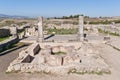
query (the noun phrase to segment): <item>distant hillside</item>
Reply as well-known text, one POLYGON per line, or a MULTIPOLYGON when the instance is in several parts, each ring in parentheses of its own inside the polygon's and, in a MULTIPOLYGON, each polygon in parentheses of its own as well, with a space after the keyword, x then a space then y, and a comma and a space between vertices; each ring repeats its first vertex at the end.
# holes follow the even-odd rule
POLYGON ((12 15, 0 14, 0 18, 30 18, 25 16, 12 15))

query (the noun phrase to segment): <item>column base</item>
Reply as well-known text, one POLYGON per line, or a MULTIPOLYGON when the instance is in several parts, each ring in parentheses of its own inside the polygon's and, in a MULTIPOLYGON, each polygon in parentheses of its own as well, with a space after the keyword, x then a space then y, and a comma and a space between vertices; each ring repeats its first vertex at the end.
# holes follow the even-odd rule
POLYGON ((37 42, 43 42, 44 40, 44 38, 39 38, 38 37, 37 42))
POLYGON ((78 38, 77 36, 78 41, 84 41, 84 34, 78 34, 78 38))

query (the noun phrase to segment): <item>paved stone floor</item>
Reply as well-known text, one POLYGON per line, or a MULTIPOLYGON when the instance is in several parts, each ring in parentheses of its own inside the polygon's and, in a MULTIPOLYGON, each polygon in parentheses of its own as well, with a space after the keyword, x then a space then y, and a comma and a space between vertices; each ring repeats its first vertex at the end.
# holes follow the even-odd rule
MULTIPOLYGON (((56 35, 51 37, 45 40, 48 41, 53 41, 51 40, 58 41, 64 41, 73 40, 71 41, 77 40, 77 37, 79 36, 75 35, 56 35)), ((103 36, 89 35, 85 38, 87 39, 92 40, 103 40, 103 36)), ((36 42, 37 36, 32 36, 27 38, 26 38, 20 41, 23 42, 36 42)), ((50 35, 45 35, 44 38, 48 37, 50 35)))

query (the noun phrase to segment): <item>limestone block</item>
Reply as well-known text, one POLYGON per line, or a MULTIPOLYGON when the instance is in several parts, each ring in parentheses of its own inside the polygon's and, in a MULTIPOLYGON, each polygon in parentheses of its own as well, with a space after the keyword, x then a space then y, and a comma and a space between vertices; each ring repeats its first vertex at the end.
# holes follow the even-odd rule
POLYGON ((69 71, 69 69, 62 67, 48 67, 43 71, 49 74, 64 75, 67 74, 69 71))
POLYGON ((50 49, 52 47, 49 45, 45 45, 44 48, 46 49, 50 49))
POLYGON ((24 63, 30 63, 32 61, 33 57, 27 54, 26 56, 25 54, 25 56, 21 62, 24 63))
POLYGON ((25 72, 26 68, 26 66, 24 65, 21 66, 21 71, 24 72, 25 72))
POLYGON ((45 50, 41 50, 40 53, 42 55, 51 55, 52 50, 50 49, 43 49, 45 50))
POLYGON ((40 64, 45 62, 45 57, 42 55, 37 55, 33 61, 32 60, 32 64, 39 64, 40 66, 40 64))
POLYGON ((12 35, 16 35, 17 33, 17 27, 12 27, 11 26, 10 31, 12 35))
POLYGON ((66 47, 61 46, 60 49, 61 53, 62 52, 68 53, 69 52, 66 48, 66 47))
POLYGON ((24 57, 24 55, 28 54, 24 51, 26 50, 24 50, 19 53, 19 57, 24 57))
POLYGON ((63 60, 64 60, 63 63, 63 65, 68 65, 74 62, 73 58, 69 55, 65 56, 63 60))
POLYGON ((80 55, 76 55, 72 57, 75 64, 76 63, 82 63, 82 58, 81 60, 80 55))
POLYGON ((21 70, 21 66, 18 64, 16 65, 14 65, 14 70, 16 71, 20 71, 21 70))
POLYGON ((55 53, 60 52, 60 47, 58 46, 54 46, 56 47, 52 47, 52 52, 55 53))
POLYGON ((10 72, 14 71, 14 66, 9 66, 6 71, 6 72, 10 72))
POLYGON ((60 56, 54 55, 49 55, 51 56, 47 56, 45 60, 45 64, 46 63, 52 66, 61 66, 62 62, 62 58, 60 56))
POLYGON ((70 53, 74 51, 75 47, 73 46, 68 46, 67 48, 66 46, 67 53, 70 53))
POLYGON ((37 43, 35 43, 33 44, 26 49, 28 50, 26 50, 28 54, 31 54, 29 55, 34 56, 39 53, 40 49, 40 45, 37 43))

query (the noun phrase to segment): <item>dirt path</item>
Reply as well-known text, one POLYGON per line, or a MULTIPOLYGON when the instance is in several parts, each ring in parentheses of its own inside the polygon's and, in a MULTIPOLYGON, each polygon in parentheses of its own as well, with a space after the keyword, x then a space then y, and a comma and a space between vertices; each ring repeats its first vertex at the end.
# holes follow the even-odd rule
MULTIPOLYGON (((103 57, 110 66, 111 68, 111 73, 112 71, 111 76, 107 77, 111 79, 108 80, 120 80, 120 51, 118 51, 109 46, 105 45, 102 45, 105 47, 102 47, 102 55, 103 57)), ((119 43, 118 42, 118 44, 119 44, 119 43)))
MULTIPOLYGON (((10 63, 11 62, 17 57, 19 52, 25 48, 23 48, 18 50, 17 50, 2 56, 0 56, 0 80, 15 80, 17 79, 13 79, 17 77, 17 75, 13 74, 6 74, 5 72, 10 63)), ((19 80, 18 78, 17 80, 19 80)), ((19 75, 18 76, 19 78, 19 75)))

